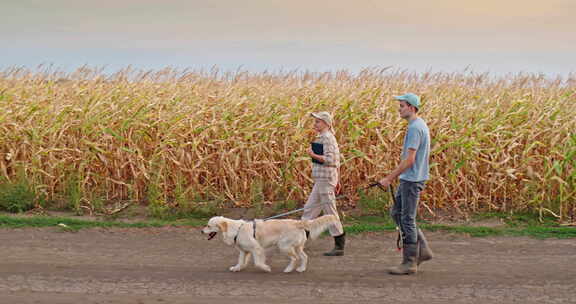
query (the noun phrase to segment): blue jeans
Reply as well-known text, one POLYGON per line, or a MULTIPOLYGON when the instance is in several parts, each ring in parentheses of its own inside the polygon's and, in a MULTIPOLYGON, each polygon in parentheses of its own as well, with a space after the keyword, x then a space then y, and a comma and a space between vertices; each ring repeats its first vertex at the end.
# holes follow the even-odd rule
POLYGON ((402 230, 403 242, 405 244, 416 244, 418 234, 416 224, 416 218, 420 193, 425 187, 424 182, 413 182, 401 180, 395 195, 396 200, 391 209, 390 214, 396 224, 402 230))

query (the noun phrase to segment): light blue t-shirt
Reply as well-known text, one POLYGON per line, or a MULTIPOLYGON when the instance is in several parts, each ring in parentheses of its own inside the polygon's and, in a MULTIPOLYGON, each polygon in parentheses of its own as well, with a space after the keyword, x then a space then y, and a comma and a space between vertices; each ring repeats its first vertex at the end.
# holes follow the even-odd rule
POLYGON ((412 148, 416 150, 416 155, 414 164, 399 175, 399 179, 414 182, 422 182, 429 179, 429 165, 430 143, 430 135, 428 126, 423 119, 419 117, 409 122, 408 129, 404 138, 404 143, 401 157, 403 161, 408 156, 408 149, 412 148))

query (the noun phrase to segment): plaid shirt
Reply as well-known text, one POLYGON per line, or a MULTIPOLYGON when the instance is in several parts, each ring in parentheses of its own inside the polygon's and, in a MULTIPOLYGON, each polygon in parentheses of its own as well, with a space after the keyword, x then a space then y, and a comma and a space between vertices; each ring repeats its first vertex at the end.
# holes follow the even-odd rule
POLYGON ((337 184, 339 176, 338 176, 340 164, 340 154, 338 145, 335 137, 333 133, 329 131, 326 131, 321 134, 317 136, 314 142, 323 144, 323 154, 325 162, 322 164, 312 163, 312 177, 314 181, 320 180, 329 182, 335 186, 337 184))

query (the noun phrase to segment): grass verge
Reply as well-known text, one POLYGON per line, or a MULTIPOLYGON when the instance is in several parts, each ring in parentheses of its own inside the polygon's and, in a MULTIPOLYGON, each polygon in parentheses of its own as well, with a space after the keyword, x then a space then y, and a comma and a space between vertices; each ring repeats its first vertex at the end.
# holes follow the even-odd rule
MULTIPOLYGON (((435 224, 423 222, 418 224, 420 228, 426 231, 438 231, 451 233, 464 234, 474 237, 505 236, 525 236, 543 239, 546 238, 576 238, 576 227, 560 226, 550 221, 539 222, 531 216, 526 215, 509 217, 497 214, 491 215, 484 215, 478 218, 503 218, 502 226, 493 227, 477 226, 473 224, 450 225, 444 224, 435 224)), ((397 230, 394 224, 386 218, 372 216, 370 217, 362 217, 349 219, 344 230, 348 233, 354 234, 366 232, 391 231, 397 230)))
POLYGON ((87 220, 64 217, 36 216, 28 216, 24 217, 5 215, 0 215, 0 228, 24 228, 33 227, 37 228, 46 227, 61 227, 65 230, 77 231, 81 229, 101 227, 104 228, 145 228, 171 226, 188 226, 193 227, 202 226, 206 220, 198 219, 159 220, 144 221, 131 223, 118 221, 100 220, 87 220))
MULTIPOLYGON (((153 220, 130 223, 118 221, 102 220, 86 220, 67 217, 33 216, 23 216, 0 215, 0 228, 53 227, 60 227, 66 231, 77 231, 81 229, 98 227, 107 228, 146 228, 171 226, 180 227, 184 226, 191 227, 199 227, 204 225, 208 219, 193 218, 166 220, 153 220)), ((505 236, 525 236, 537 238, 576 238, 576 227, 553 226, 549 223, 539 224, 532 222, 528 224, 523 224, 516 221, 510 221, 498 227, 488 227, 468 225, 451 225, 441 224, 419 223, 419 227, 426 231, 437 231, 460 234, 465 234, 474 237, 505 236)), ((350 218, 345 223, 345 232, 352 234, 356 234, 368 232, 395 231, 395 225, 385 218, 373 216, 365 216, 356 218, 350 218)))

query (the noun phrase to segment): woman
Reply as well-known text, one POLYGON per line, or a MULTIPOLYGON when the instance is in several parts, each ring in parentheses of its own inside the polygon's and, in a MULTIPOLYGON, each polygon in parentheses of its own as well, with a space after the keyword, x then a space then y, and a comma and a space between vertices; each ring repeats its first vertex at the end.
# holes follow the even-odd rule
MULTIPOLYGON (((338 146, 333 130, 333 123, 332 116, 327 112, 319 112, 310 114, 315 119, 314 124, 314 129, 317 135, 307 152, 312 157, 312 178, 314 181, 314 185, 307 202, 304 207, 303 220, 310 220, 318 217, 322 210, 325 214, 332 214, 339 218, 336 206, 335 193, 339 191, 339 178, 340 154, 338 146)), ((335 245, 332 250, 323 254, 326 256, 344 256, 345 234, 341 222, 337 225, 331 226, 329 230, 330 234, 334 237, 335 245)))

